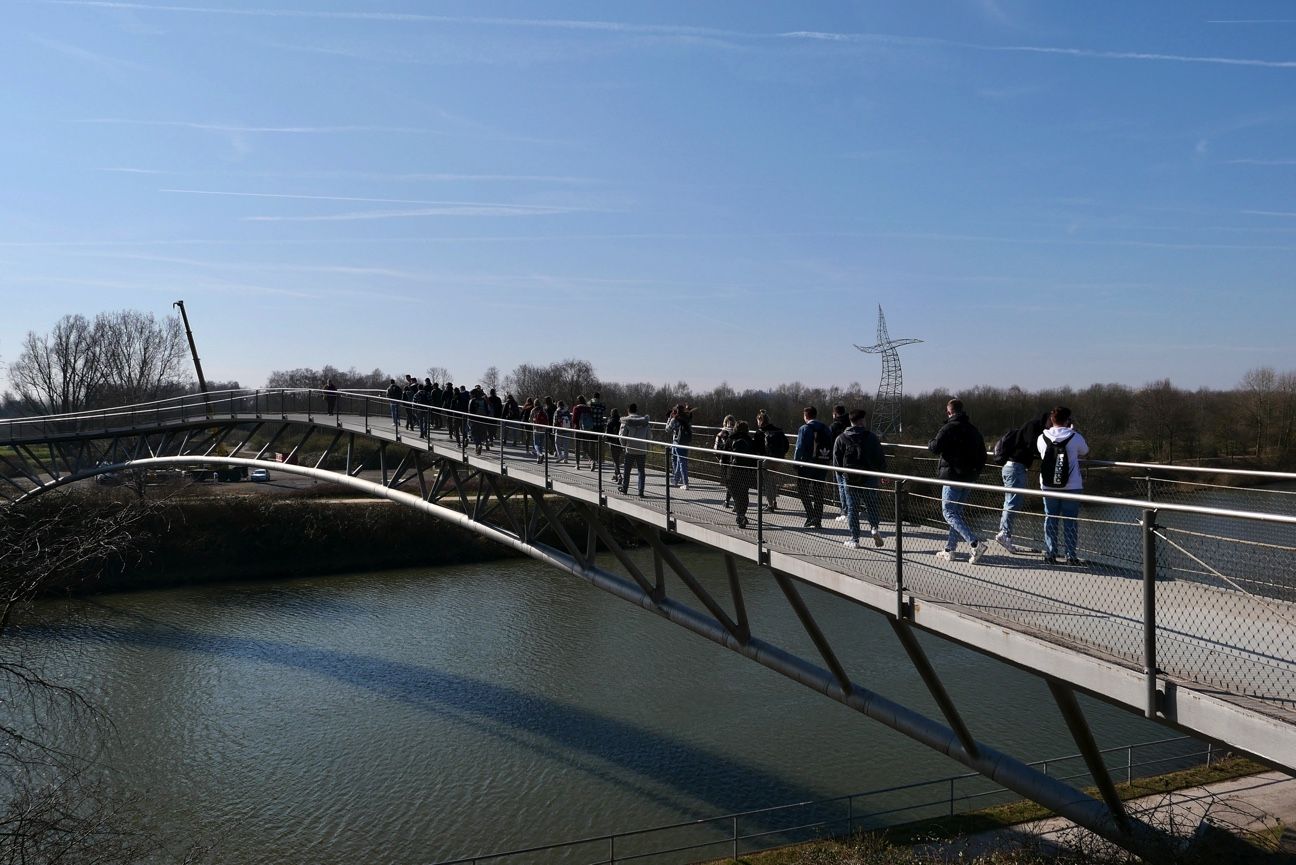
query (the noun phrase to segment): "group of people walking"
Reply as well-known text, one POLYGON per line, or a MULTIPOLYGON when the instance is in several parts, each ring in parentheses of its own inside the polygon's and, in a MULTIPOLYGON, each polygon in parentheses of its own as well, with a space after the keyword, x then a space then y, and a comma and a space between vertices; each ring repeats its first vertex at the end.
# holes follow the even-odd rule
MULTIPOLYGON (((625 495, 634 476, 639 497, 645 496, 646 458, 652 436, 651 419, 631 402, 624 414, 603 404, 599 393, 577 396, 571 405, 548 397, 529 397, 520 405, 511 393, 499 398, 496 390, 437 383, 407 375, 403 384, 392 378, 386 392, 393 422, 426 437, 430 430, 447 430, 452 440, 481 454, 503 436, 505 444, 520 446, 539 463, 549 459, 562 464, 585 455, 592 471, 601 468, 605 446, 609 449, 614 481, 625 495)), ((763 409, 756 414, 754 427, 728 414, 713 439, 727 510, 732 508, 738 528, 748 528, 752 489, 756 487, 757 502, 775 513, 785 471, 777 463, 757 472, 759 457, 785 459, 790 451, 806 528, 822 528, 826 491, 835 486, 842 520, 849 531, 846 547, 859 548, 865 520, 874 546, 884 546, 879 520, 878 477, 843 469, 883 473, 887 460, 878 437, 869 429, 867 411, 836 405, 829 425, 819 420, 816 406, 805 406, 794 445, 763 409)), ((995 447, 1005 494, 995 541, 1009 553, 1019 552, 1012 531, 1026 497, 1019 493, 1036 458, 1041 459, 1041 487, 1069 494, 1083 490, 1080 459, 1088 454, 1087 442, 1074 428, 1070 409, 1059 406, 1005 435, 995 447)), ((984 438, 971 421, 961 400, 954 398, 946 403, 946 421, 927 448, 939 457, 937 478, 960 483, 977 483, 988 461, 984 438)), ((1045 562, 1083 564, 1077 553, 1079 502, 1045 495, 1045 562)), ((970 563, 981 562, 987 546, 965 519, 964 508, 971 490, 964 486, 942 485, 941 510, 949 535, 937 558, 952 563, 960 541, 970 545, 970 563)), ((689 450, 694 444, 694 406, 681 403, 672 408, 663 428, 669 441, 668 482, 687 491, 690 478, 689 450)), ((328 412, 335 413, 337 390, 331 379, 325 386, 328 412)))
MULTIPOLYGON (((1010 490, 1005 494, 995 541, 1009 553, 1019 552, 1013 537, 1013 527, 1026 497, 1014 491, 1026 487, 1028 473, 1036 457, 1042 462, 1039 477, 1041 489, 1071 494, 1083 491, 1080 460, 1090 452, 1083 436, 1075 430, 1070 408, 1059 406, 1003 436, 994 448, 1002 465, 1002 485, 1010 490)), ((960 399, 950 399, 946 406, 947 420, 927 448, 939 456, 938 478, 971 484, 977 481, 987 461, 984 437, 971 422, 960 399)), ((1079 501, 1046 495, 1043 500, 1045 516, 1044 528, 1045 562, 1056 565, 1063 556, 1068 565, 1084 565, 1078 554, 1078 533, 1079 501), (1062 536, 1062 548, 1058 544, 1059 528, 1062 536)), ((971 549, 969 561, 978 564, 985 554, 986 545, 964 518, 964 505, 971 491, 964 486, 942 486, 942 515, 950 529, 945 547, 935 555, 942 560, 953 562, 959 541, 966 541, 971 549)))

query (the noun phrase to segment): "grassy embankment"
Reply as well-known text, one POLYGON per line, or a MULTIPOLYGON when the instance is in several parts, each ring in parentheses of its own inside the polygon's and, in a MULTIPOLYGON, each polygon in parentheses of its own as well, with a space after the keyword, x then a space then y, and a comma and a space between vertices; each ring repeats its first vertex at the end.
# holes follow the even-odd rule
MULTIPOLYGON (((959 840, 977 834, 1008 828, 1052 816, 1048 810, 1030 801, 1019 801, 972 812, 914 822, 887 829, 860 833, 850 839, 817 841, 738 857, 740 865, 932 865, 954 861, 979 863, 983 865, 1044 865, 1048 863, 1122 863, 1131 861, 1123 851, 1080 850, 1071 856, 1042 848, 1003 849, 968 858, 957 850, 959 840)), ((1130 801, 1266 771, 1266 767, 1243 757, 1229 757, 1204 765, 1116 785, 1121 800, 1130 801)), ((1229 840, 1215 838, 1201 848, 1186 850, 1181 863, 1275 863, 1290 861, 1276 852, 1280 828, 1229 840), (1221 853, 1220 844, 1229 845, 1227 854, 1221 853)), ((1097 797, 1096 788, 1085 791, 1097 797)))

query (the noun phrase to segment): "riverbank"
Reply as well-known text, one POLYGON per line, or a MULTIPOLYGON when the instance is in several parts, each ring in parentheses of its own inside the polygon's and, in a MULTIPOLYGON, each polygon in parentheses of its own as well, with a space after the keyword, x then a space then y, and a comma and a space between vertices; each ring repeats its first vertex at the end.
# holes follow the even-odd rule
MULTIPOLYGON (((738 857, 739 865, 943 865, 949 861, 981 865, 1056 865, 1060 863, 1119 865, 1136 861, 1131 854, 1107 844, 1031 802, 1021 801, 963 814, 911 823, 884 830, 862 833, 849 839, 814 842, 738 857)), ((1215 763, 1117 785, 1117 792, 1133 815, 1192 840, 1171 860, 1182 865, 1212 865, 1221 861, 1236 865, 1283 865, 1296 861, 1284 840, 1288 827, 1296 823, 1296 780, 1245 758, 1233 757, 1215 763)))
MULTIPOLYGON (((244 495, 188 497, 182 493, 154 502, 136 527, 129 556, 106 561, 98 574, 71 575, 62 590, 77 594, 106 593, 249 580, 292 578, 413 567, 470 564, 516 557, 517 553, 465 529, 388 501, 244 495)), ((38 507, 84 509, 111 507, 104 494, 92 492, 34 504, 38 507)))

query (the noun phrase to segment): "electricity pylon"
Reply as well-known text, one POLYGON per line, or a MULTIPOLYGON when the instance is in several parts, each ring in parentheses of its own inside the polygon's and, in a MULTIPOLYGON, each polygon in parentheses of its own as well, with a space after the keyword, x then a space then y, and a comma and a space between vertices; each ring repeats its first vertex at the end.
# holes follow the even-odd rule
POLYGON ((878 311, 877 344, 869 347, 854 346, 862 352, 882 355, 882 373, 875 401, 871 428, 879 438, 885 440, 890 433, 902 431, 901 411, 902 375, 898 347, 921 342, 923 340, 910 338, 893 340, 889 337, 883 311, 879 304, 878 311))

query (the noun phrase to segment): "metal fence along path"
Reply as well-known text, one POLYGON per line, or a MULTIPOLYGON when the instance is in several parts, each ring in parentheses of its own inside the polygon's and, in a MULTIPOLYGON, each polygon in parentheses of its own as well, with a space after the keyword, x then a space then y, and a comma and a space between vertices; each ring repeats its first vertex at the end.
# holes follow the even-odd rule
MULTIPOLYGON (((1296 764, 1296 495, 1255 488, 1256 481, 1296 481, 1273 473, 1237 473, 1247 486, 1230 483, 1224 471, 1100 464, 1146 474, 1146 499, 1049 493, 1080 504, 1080 517, 1061 526, 1058 535, 1074 532, 1076 557, 1072 564, 1050 564, 1042 553, 1045 526, 1039 489, 1023 489, 1013 552, 993 542, 1005 493, 991 470, 980 485, 943 482, 921 473, 913 452, 891 449, 898 472, 843 472, 850 485, 820 466, 552 427, 390 401, 366 394, 298 390, 225 392, 103 411, 0 422, 0 495, 12 504, 83 478, 164 467, 276 465, 283 472, 322 478, 419 507, 563 568, 840 700, 1053 807, 1076 798, 975 741, 911 633, 917 627, 1044 676, 1082 751, 1098 762, 1073 694, 1076 689, 1289 768, 1296 764), (945 715, 946 728, 889 704, 850 679, 798 593, 807 583, 884 614, 945 715), (762 643, 743 605, 735 558, 758 562, 776 579, 814 644, 816 657, 803 659, 762 643), (730 597, 710 596, 661 542, 665 531, 719 552, 730 573, 730 597), (962 517, 980 539, 975 557, 964 542, 945 558, 950 532, 942 513, 942 486, 967 491, 962 517), (625 555, 608 526, 612 518, 626 518, 653 552, 656 572, 646 575, 625 555), (846 496, 855 496, 863 512, 858 546, 840 513, 846 496), (667 589, 668 573, 701 603, 702 609, 683 606, 667 589), (672 461, 688 459, 687 486, 672 483, 672 461)), ((1139 834, 1105 790, 1096 816, 1077 815, 1108 824, 1107 834, 1128 844, 1139 834)))

